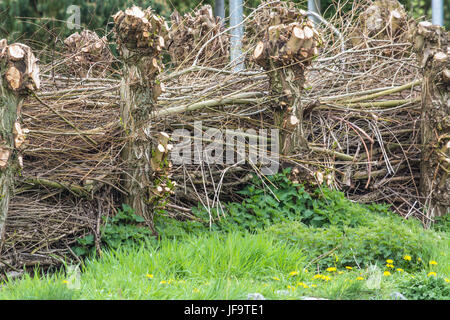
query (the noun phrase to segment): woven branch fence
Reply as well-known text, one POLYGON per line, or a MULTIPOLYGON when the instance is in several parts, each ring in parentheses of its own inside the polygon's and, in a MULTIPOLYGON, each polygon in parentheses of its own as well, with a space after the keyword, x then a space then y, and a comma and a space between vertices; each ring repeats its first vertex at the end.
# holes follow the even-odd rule
MULTIPOLYGON (((197 219, 190 209, 200 203, 211 212, 214 207, 224 214, 223 202, 243 200, 237 193, 251 178, 253 172, 262 177, 261 166, 250 162, 226 165, 204 162, 172 164, 170 152, 175 142, 167 138, 182 129, 204 133, 200 145, 207 149, 213 140, 207 133, 212 129, 228 130, 246 138, 240 140, 248 150, 252 132, 279 128, 281 146, 278 154, 280 167, 294 167, 291 179, 329 185, 357 201, 390 203, 394 211, 406 218, 415 217, 427 225, 449 208, 449 137, 448 96, 449 82, 448 33, 437 27, 411 20, 396 0, 356 1, 354 9, 347 13, 337 10, 334 18, 315 26, 307 19, 308 13, 286 2, 266 0, 244 20, 247 26, 244 45, 247 69, 238 73, 232 72, 227 53, 229 49, 226 22, 214 17, 208 5, 185 17, 177 13, 172 16, 171 27, 150 9, 131 8, 115 15, 115 37, 120 57, 115 58, 109 53, 106 39, 89 32, 69 37, 64 48, 54 52, 35 52, 42 62, 52 55, 51 63, 40 64, 40 89, 29 91, 17 118, 25 132, 24 142, 14 150, 21 167, 15 178, 0 247, 0 270, 21 270, 23 266, 54 266, 69 258, 79 260, 71 249, 78 238, 90 233, 95 235, 96 247, 100 247, 102 218, 114 215, 122 203, 130 203, 145 220, 152 231, 154 214, 166 214, 179 219, 197 219), (424 187, 423 172, 432 177, 424 187), (163 55, 170 57, 170 63, 163 66, 163 55), (426 106, 434 103, 442 106, 431 110, 426 106), (114 64, 123 65, 120 71, 114 64)), ((210 222, 221 217, 211 214, 210 222)))

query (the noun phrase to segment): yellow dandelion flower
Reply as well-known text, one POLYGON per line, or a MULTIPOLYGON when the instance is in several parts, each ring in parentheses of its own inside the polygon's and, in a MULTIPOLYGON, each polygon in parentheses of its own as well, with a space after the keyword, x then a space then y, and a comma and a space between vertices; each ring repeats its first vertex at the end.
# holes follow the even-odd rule
POLYGON ((407 255, 406 255, 402 258, 407 261, 411 261, 411 256, 407 255))
POLYGON ((417 260, 420 262, 423 260, 419 257, 417 260))
POLYGON ((146 277, 150 279, 153 279, 154 277, 154 275, 152 274, 147 274, 146 277))
POLYGON ((331 272, 333 272, 337 270, 335 267, 330 267, 326 269, 326 271, 331 272))
POLYGON ((272 277, 273 280, 279 281, 281 280, 277 277, 272 277))
POLYGON ((431 265, 437 265, 437 262, 433 260, 428 263, 431 265))
POLYGON ((161 283, 159 284, 167 284, 167 281, 163 280, 159 282, 161 283))
POLYGON ((355 279, 357 280, 364 280, 364 278, 360 276, 355 279))
POLYGON ((62 282, 63 284, 67 284, 70 283, 66 280, 63 280, 62 282))
POLYGON ((389 276, 392 274, 388 271, 384 271, 383 275, 385 276, 389 276))
POLYGON ((308 269, 304 269, 304 272, 307 273, 309 272, 308 269))
POLYGON ((295 276, 299 274, 299 272, 297 271, 293 271, 289 273, 289 276, 295 276))
POLYGON ((429 272, 427 275, 428 277, 433 276, 437 276, 436 272, 429 272))
POLYGON ((316 286, 318 285, 314 284, 309 285, 314 288, 314 287, 318 287, 316 286))
POLYGON ((345 268, 349 270, 353 270, 354 269, 350 266, 346 266, 345 268))
POLYGON ((445 282, 449 283, 450 281, 450 279, 446 278, 445 279, 444 278, 445 282))
POLYGON ((394 265, 392 264, 386 264, 386 267, 390 268, 394 268, 394 265))
POLYGON ((298 282, 297 284, 297 288, 298 287, 308 288, 308 285, 307 285, 302 282, 298 282))
POLYGON ((401 268, 400 268, 395 269, 399 272, 403 272, 405 271, 401 268))
POLYGON ((323 280, 328 282, 329 281, 331 280, 331 277, 327 276, 323 276, 322 278, 323 280))
POLYGON ((293 290, 291 291, 295 291, 296 288, 292 286, 288 285, 287 288, 293 290))
POLYGON ((342 271, 338 271, 338 274, 343 274, 345 272, 342 271))
POLYGON ((385 261, 389 264, 393 264, 394 261, 391 259, 389 259, 385 261))
POLYGON ((313 279, 321 279, 323 276, 321 274, 317 274, 313 276, 313 279))

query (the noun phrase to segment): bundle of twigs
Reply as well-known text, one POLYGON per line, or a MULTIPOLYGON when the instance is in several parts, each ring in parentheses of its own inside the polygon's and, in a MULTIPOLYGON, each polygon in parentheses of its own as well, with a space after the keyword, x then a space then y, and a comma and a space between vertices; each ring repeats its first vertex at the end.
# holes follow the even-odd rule
POLYGON ((76 238, 87 232, 98 232, 99 217, 115 211, 117 206, 116 195, 123 192, 120 188, 120 152, 124 143, 121 134, 117 96, 118 85, 116 80, 93 78, 81 81, 60 76, 50 77, 43 76, 41 92, 26 100, 23 106, 22 126, 28 129, 25 142, 21 147, 21 153, 23 157, 23 168, 16 182, 15 197, 10 205, 5 236, 2 246, 1 258, 6 264, 19 266, 23 265, 59 263, 57 258, 50 258, 50 253, 63 258, 62 253, 67 253, 70 246, 74 244, 76 238))
MULTIPOLYGON (((378 1, 371 6, 361 6, 360 11, 352 11, 345 15, 339 15, 331 22, 340 34, 337 40, 334 32, 321 31, 326 35, 323 51, 310 72, 307 85, 310 89, 305 94, 308 123, 307 129, 313 157, 321 162, 321 170, 333 176, 333 185, 337 188, 345 191, 355 200, 367 202, 377 201, 390 203, 397 212, 405 216, 416 215, 427 223, 429 217, 424 217, 421 208, 418 188, 419 180, 419 167, 421 147, 419 139, 420 119, 420 91, 421 75, 409 42, 409 32, 413 27, 413 22, 402 15, 403 27, 402 32, 385 32, 383 37, 378 33, 376 37, 370 38, 368 34, 360 34, 360 45, 355 46, 355 35, 353 26, 349 27, 347 21, 368 22, 361 18, 372 12, 374 4, 380 6, 383 1, 378 1), (326 157, 318 158, 318 150, 328 149, 326 157)), ((387 20, 377 21, 387 27, 392 21, 393 14, 386 14, 381 16, 387 20)), ((401 7, 392 8, 388 7, 377 8, 383 12, 405 12, 401 7)), ((386 1, 389 5, 393 1, 386 1)))
POLYGON ((32 267, 39 265, 44 268, 61 264, 67 257, 74 260, 79 259, 71 250, 72 245, 77 245, 77 238, 89 233, 98 234, 97 226, 99 222, 97 218, 97 212, 108 213, 108 202, 98 201, 86 201, 85 199, 65 196, 61 193, 45 199, 45 195, 50 196, 50 192, 46 193, 41 190, 21 194, 14 197, 10 206, 5 240, 3 244, 0 261, 0 270, 11 269, 18 271, 23 271, 23 266, 32 267))
MULTIPOLYGON (((333 187, 344 191, 353 199, 364 202, 385 202, 392 205, 393 210, 406 217, 415 216, 427 224, 432 218, 424 215, 419 194, 419 167, 421 148, 419 139, 420 117, 420 92, 421 74, 410 44, 406 40, 412 23, 409 19, 402 32, 392 36, 369 38, 363 34, 364 45, 354 47, 354 28, 347 22, 357 20, 360 14, 365 12, 369 6, 363 5, 345 15, 339 14, 331 21, 316 27, 323 36, 324 44, 320 50, 320 55, 307 74, 306 90, 301 99, 304 120, 303 127, 308 143, 307 151, 287 156, 281 154, 281 161, 303 168, 303 179, 315 179, 318 183, 327 182, 333 187)), ((260 128, 275 127, 271 112, 266 112, 270 101, 277 101, 280 97, 273 96, 268 87, 269 77, 262 69, 258 73, 246 72, 236 75, 227 75, 223 70, 221 75, 213 74, 210 80, 218 82, 221 76, 223 84, 209 84, 204 74, 192 72, 196 67, 171 75, 171 80, 178 79, 178 84, 159 99, 161 107, 174 108, 182 101, 185 106, 178 109, 195 110, 190 118, 188 113, 183 113, 179 120, 187 127, 195 119, 202 120, 204 128, 260 128), (212 103, 227 95, 228 84, 238 84, 247 81, 248 86, 242 89, 258 88, 257 92, 264 92, 264 97, 252 97, 240 106, 235 104, 227 107, 234 112, 227 112, 225 108, 210 107, 199 112, 196 108, 201 107, 205 100, 212 103), (201 81, 207 82, 202 87, 201 81)), ((238 199, 234 192, 246 180, 248 169, 210 167, 204 164, 195 166, 178 168, 183 190, 175 202, 186 211, 199 197, 205 206, 220 205, 220 199, 238 199), (189 195, 198 194, 195 200, 189 195), (242 173, 237 175, 232 170, 242 173), (185 200, 181 194, 186 194, 185 200)), ((166 120, 164 130, 169 131, 173 121, 166 120)))
MULTIPOLYGON (((171 135, 174 130, 186 129, 195 144, 194 134, 200 133, 204 140, 200 142, 204 151, 213 142, 212 138, 208 137, 207 130, 216 129, 222 133, 221 142, 228 143, 225 136, 227 130, 234 132, 241 130, 255 129, 257 133, 259 129, 270 128, 272 121, 273 113, 268 105, 272 98, 268 91, 267 76, 261 73, 252 72, 236 74, 226 70, 219 70, 199 67, 175 78, 171 74, 167 78, 166 94, 159 98, 158 110, 154 115, 154 125, 157 131, 163 131, 171 135)), ((196 152, 194 145, 190 164, 174 165, 171 169, 172 178, 178 186, 168 208, 175 213, 180 210, 185 213, 190 211, 190 207, 197 206, 199 201, 207 208, 219 206, 222 200, 238 200, 235 193, 243 184, 249 180, 249 172, 257 172, 257 168, 253 168, 249 163, 245 164, 210 164, 202 160, 195 162, 196 152)), ((248 140, 243 145, 238 146, 248 148, 248 140)), ((222 160, 225 163, 225 148, 222 160)))

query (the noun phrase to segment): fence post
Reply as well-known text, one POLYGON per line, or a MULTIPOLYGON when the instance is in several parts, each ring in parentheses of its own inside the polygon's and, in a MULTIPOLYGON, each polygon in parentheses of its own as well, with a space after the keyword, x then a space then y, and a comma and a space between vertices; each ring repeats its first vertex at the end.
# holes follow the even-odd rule
POLYGON ((421 139, 422 147, 420 170, 420 193, 424 200, 428 216, 442 216, 450 212, 450 82, 450 57, 448 53, 448 39, 447 34, 443 27, 434 25, 429 22, 420 22, 417 27, 414 36, 414 49, 417 53, 419 64, 421 65, 423 74, 422 89, 421 139))
POLYGON ((237 72, 241 71, 245 68, 244 63, 244 59, 242 51, 242 39, 244 34, 243 17, 243 4, 242 0, 230 0, 230 23, 231 33, 230 46, 231 44, 230 52, 230 56, 234 71, 237 72))
MULTIPOLYGON (((320 15, 320 0, 308 0, 308 11, 313 12, 319 15, 320 15)), ((314 23, 315 24, 317 24, 321 22, 314 16, 312 16, 311 19, 314 23)))
POLYGON ((126 136, 127 142, 121 155, 123 162, 126 166, 126 174, 124 178, 124 189, 129 193, 125 198, 125 203, 132 207, 137 215, 144 217, 149 226, 156 235, 153 223, 153 213, 164 190, 157 178, 167 153, 167 144, 169 140, 166 134, 152 132, 151 123, 151 114, 155 111, 156 99, 164 91, 164 87, 157 79, 158 74, 162 71, 161 53, 165 45, 168 29, 165 20, 155 14, 150 8, 144 11, 135 6, 126 10, 118 12, 114 17, 114 29, 118 45, 118 50, 123 63, 123 74, 121 86, 121 122, 126 136))
POLYGON ((282 1, 274 11, 278 15, 274 15, 268 10, 260 20, 265 22, 260 25, 263 36, 254 49, 253 60, 265 70, 266 70, 270 80, 271 97, 279 97, 274 100, 273 116, 275 126, 281 129, 280 138, 280 149, 283 154, 292 154, 294 150, 303 151, 308 149, 308 144, 303 133, 303 107, 301 100, 305 78, 305 71, 311 64, 312 59, 318 54, 318 48, 320 41, 320 36, 313 26, 312 22, 307 19, 307 12, 299 11, 293 14, 288 7, 282 1))
POLYGON ((444 22, 444 15, 443 0, 432 0, 432 23, 435 25, 443 26, 444 22))
POLYGON ((26 96, 30 94, 30 90, 39 89, 40 85, 39 74, 39 68, 37 64, 37 60, 28 46, 18 43, 7 45, 7 41, 4 39, 0 41, 0 248, 3 239, 10 198, 13 196, 14 176, 20 164, 20 158, 18 151, 25 139, 24 132, 17 121, 20 114, 23 101, 26 96))
POLYGON ((224 0, 215 0, 214 13, 216 17, 220 17, 222 19, 226 18, 225 17, 225 5, 224 0))

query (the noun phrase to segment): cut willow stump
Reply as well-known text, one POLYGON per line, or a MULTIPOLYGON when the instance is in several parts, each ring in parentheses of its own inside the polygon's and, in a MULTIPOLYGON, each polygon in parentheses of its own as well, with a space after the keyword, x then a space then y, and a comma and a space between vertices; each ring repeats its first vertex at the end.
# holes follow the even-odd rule
POLYGON ((229 35, 226 33, 221 34, 224 30, 224 24, 221 18, 214 16, 213 11, 210 5, 205 5, 192 14, 188 13, 182 16, 175 10, 171 16, 171 27, 170 34, 171 42, 169 48, 172 63, 177 67, 190 66, 195 59, 198 52, 207 41, 210 41, 199 58, 199 62, 204 66, 217 67, 224 67, 229 61, 229 35))
MULTIPOLYGON (((320 36, 306 16, 306 12, 301 10, 293 12, 291 7, 286 7, 286 14, 282 13, 282 7, 275 11, 268 11, 266 19, 260 19, 265 22, 262 26, 267 28, 263 34, 262 40, 258 42, 253 54, 253 60, 265 70, 269 72, 271 95, 278 98, 275 103, 275 125, 282 130, 280 134, 280 149, 283 154, 289 154, 293 152, 308 149, 307 142, 303 135, 302 123, 303 119, 303 108, 300 100, 305 80, 305 70, 311 64, 312 60, 318 53, 318 47, 321 42, 320 36)), ((280 2, 279 6, 286 6, 280 2)))
POLYGON ((121 121, 127 136, 127 143, 122 153, 122 159, 127 167, 127 173, 124 179, 124 186, 128 194, 124 202, 133 208, 136 214, 145 218, 150 228, 156 233, 153 226, 153 214, 158 201, 162 196, 159 191, 165 187, 160 185, 165 183, 165 179, 157 179, 156 177, 167 163, 161 153, 168 152, 167 144, 159 142, 159 136, 151 131, 151 114, 155 111, 156 101, 159 94, 164 91, 163 85, 156 80, 157 76, 162 70, 161 53, 165 45, 164 37, 168 35, 168 29, 164 19, 158 16, 149 8, 144 11, 138 7, 134 6, 124 11, 119 11, 114 17, 115 25, 114 29, 117 40, 120 56, 123 62, 123 77, 121 85, 121 121), (152 159, 153 155, 157 155, 157 159, 152 159))
POLYGON ((14 182, 14 175, 22 161, 18 151, 25 139, 24 132, 20 125, 17 121, 20 114, 21 106, 25 97, 30 93, 30 90, 38 89, 40 85, 39 76, 39 69, 37 60, 28 46, 18 43, 8 45, 6 39, 0 40, 0 186, 1 190, 0 199, 0 248, 2 242, 5 223, 14 182))
POLYGON ((445 31, 442 27, 433 25, 427 21, 418 24, 414 34, 414 49, 417 53, 419 62, 423 69, 421 130, 422 152, 420 169, 421 173, 420 189, 422 197, 426 200, 425 205, 433 216, 442 216, 450 212, 450 51, 449 47, 450 41, 450 33, 445 31))
POLYGON ((106 36, 100 38, 95 32, 88 30, 83 30, 80 35, 78 32, 74 33, 65 39, 64 42, 67 51, 64 56, 68 59, 66 64, 69 74, 81 77, 86 77, 90 76, 97 77, 102 77, 106 76, 110 68, 114 58, 109 48, 106 36))
MULTIPOLYGON (((351 31, 349 37, 351 44, 358 49, 369 47, 380 46, 380 40, 389 40, 395 43, 408 43, 408 37, 411 33, 411 28, 414 24, 412 19, 409 17, 404 8, 397 0, 375 0, 358 18, 355 25, 351 27, 351 31)), ((396 54, 398 58, 408 55, 408 51, 401 47, 396 48, 388 48, 382 51, 384 55, 396 54)))

